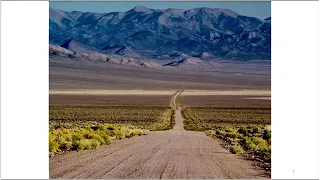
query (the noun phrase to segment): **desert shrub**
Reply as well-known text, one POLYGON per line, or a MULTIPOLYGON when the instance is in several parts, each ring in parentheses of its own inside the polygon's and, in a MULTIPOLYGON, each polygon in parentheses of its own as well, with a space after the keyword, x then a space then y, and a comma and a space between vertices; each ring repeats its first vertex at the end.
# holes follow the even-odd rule
POLYGON ((143 131, 141 130, 134 130, 133 135, 137 135, 141 136, 143 133, 143 131))
POLYGON ((234 138, 232 139, 237 138, 239 137, 239 134, 236 132, 234 132, 230 131, 232 132, 228 132, 224 135, 227 137, 234 138))
POLYGON ((119 139, 121 139, 125 137, 125 133, 122 131, 117 131, 116 137, 119 139))
POLYGON ((248 144, 247 143, 246 149, 251 151, 255 151, 257 148, 256 144, 252 143, 248 144))
POLYGON ((267 140, 269 146, 270 145, 271 145, 271 138, 267 140))
POLYGON ((252 132, 255 133, 260 133, 261 132, 261 128, 257 126, 254 126, 252 132))
POLYGON ((91 140, 89 139, 81 139, 81 140, 76 142, 77 146, 77 150, 80 151, 78 150, 92 149, 92 147, 91 140))
POLYGON ((243 151, 242 147, 238 145, 235 145, 231 147, 230 150, 233 154, 239 154, 243 153, 243 151))
POLYGON ((49 141, 49 150, 51 153, 55 153, 59 147, 59 144, 57 142, 53 141, 49 141))
POLYGON ((238 133, 245 135, 245 136, 248 135, 248 131, 246 127, 242 127, 238 129, 238 133))
POLYGON ((212 131, 208 130, 206 130, 205 133, 206 135, 211 137, 212 135, 212 131))
POLYGON ((104 137, 105 144, 111 144, 112 141, 110 136, 108 135, 102 135, 103 139, 104 137))
POLYGON ((70 131, 70 134, 64 134, 65 141, 71 142, 72 140, 72 135, 70 131))
POLYGON ((74 141, 84 139, 84 135, 82 134, 77 133, 72 135, 72 140, 74 141))
POLYGON ((235 130, 233 128, 227 127, 225 128, 225 132, 230 133, 228 132, 233 132, 235 130))
POLYGON ((98 128, 100 131, 106 131, 107 129, 108 128, 104 125, 99 125, 98 128))
POLYGON ((185 124, 184 127, 185 130, 197 131, 201 131, 201 130, 197 125, 193 124, 185 124))
POLYGON ((250 143, 251 145, 251 138, 247 137, 246 137, 241 140, 240 141, 240 145, 241 143, 242 147, 244 147, 245 150, 248 150, 249 148, 250 143))
POLYGON ((59 149, 66 151, 72 149, 73 143, 68 141, 63 141, 65 142, 61 142, 60 146, 59 144, 59 149))
MULTIPOLYGON (((92 149, 105 144, 110 144, 113 138, 121 139, 125 137, 130 137, 136 135, 141 135, 146 134, 144 130, 138 129, 134 126, 122 126, 117 124, 109 125, 100 124, 99 122, 88 122, 72 123, 66 122, 61 129, 56 129, 52 128, 49 132, 49 149, 50 155, 71 150, 79 150, 92 149), (106 127, 112 127, 112 132, 106 127)), ((57 123, 55 122, 50 122, 49 126, 52 127, 57 123)), ((59 122, 60 126, 62 124, 59 122)))
POLYGON ((271 131, 266 129, 265 131, 264 129, 263 135, 263 139, 268 140, 270 139, 271 141, 271 131))
POLYGON ((95 149, 99 146, 100 146, 101 143, 99 143, 101 142, 96 139, 90 139, 92 148, 95 149))
POLYGON ((216 134, 218 135, 225 136, 226 134, 227 133, 223 130, 218 130, 220 129, 216 130, 216 134))
POLYGON ((89 136, 90 139, 94 139, 98 141, 99 141, 100 144, 99 145, 101 144, 102 145, 106 144, 105 140, 104 139, 104 138, 97 134, 93 134, 89 136))
POLYGON ((267 149, 266 141, 264 139, 256 137, 253 137, 252 142, 252 143, 256 145, 256 149, 253 150, 263 151, 266 151, 267 149))

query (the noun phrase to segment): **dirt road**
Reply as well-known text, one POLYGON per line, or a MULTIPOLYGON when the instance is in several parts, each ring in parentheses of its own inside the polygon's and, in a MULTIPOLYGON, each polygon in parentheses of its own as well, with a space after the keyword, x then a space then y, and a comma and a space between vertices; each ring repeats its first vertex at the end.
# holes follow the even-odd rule
POLYGON ((187 131, 183 129, 183 119, 181 115, 181 106, 176 110, 175 119, 176 123, 173 129, 168 131, 150 132, 145 136, 140 136, 113 142, 111 145, 103 146, 95 150, 88 150, 77 152, 72 152, 50 158, 50 178, 62 178, 66 179, 75 178, 79 179, 88 178, 92 179, 103 178, 125 179, 136 178, 142 178, 157 179, 162 178, 166 179, 179 178, 238 178, 255 178, 268 178, 263 171, 257 170, 250 164, 251 162, 243 159, 239 156, 232 154, 221 146, 218 140, 214 140, 207 136, 202 132, 197 132, 187 131))

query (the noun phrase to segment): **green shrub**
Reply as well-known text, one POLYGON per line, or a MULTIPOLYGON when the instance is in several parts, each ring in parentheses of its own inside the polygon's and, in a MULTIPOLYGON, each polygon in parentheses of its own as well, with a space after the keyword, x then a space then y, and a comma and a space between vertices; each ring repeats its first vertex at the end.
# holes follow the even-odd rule
POLYGON ((227 127, 225 128, 225 132, 229 132, 227 133, 232 132, 235 130, 233 128, 227 127))
POLYGON ((84 139, 84 136, 81 134, 75 133, 77 134, 73 134, 72 137, 73 142, 74 141, 84 139))
POLYGON ((261 132, 261 128, 257 126, 254 126, 253 129, 253 131, 251 132, 256 133, 260 133, 261 132))
POLYGON ((134 130, 133 135, 137 135, 141 136, 143 133, 143 131, 141 130, 134 130))
POLYGON ((53 141, 49 141, 49 150, 51 153, 55 153, 59 147, 59 144, 57 142, 53 141))
POLYGON ((106 144, 111 144, 112 140, 110 136, 106 135, 102 135, 103 139, 104 137, 105 143, 106 144))
POLYGON ((92 147, 91 140, 87 139, 81 139, 80 142, 79 140, 77 144, 76 142, 77 146, 77 150, 79 150, 92 149, 92 147))
POLYGON ((237 138, 239 137, 239 134, 235 132, 228 132, 224 135, 227 137, 234 138, 232 139, 237 138))
POLYGON ((218 135, 225 136, 226 134, 227 133, 223 130, 218 130, 220 129, 216 130, 216 134, 218 135))
POLYGON ((102 145, 106 144, 106 143, 103 137, 97 134, 93 134, 89 136, 90 139, 94 139, 99 141, 100 142, 99 146, 101 144, 102 145))
POLYGON ((93 149, 95 149, 99 146, 100 146, 101 143, 99 143, 101 142, 96 139, 90 139, 91 143, 93 149))
POLYGON ((242 127, 238 129, 238 133, 245 135, 245 136, 248 135, 248 131, 246 127, 242 127))
POLYGON ((186 130, 195 131, 201 131, 201 130, 197 125, 193 124, 187 124, 185 125, 184 126, 185 131, 186 130))
POLYGON ((206 130, 205 133, 206 135, 211 137, 212 135, 212 131, 208 130, 206 130))
POLYGON ((248 143, 250 144, 247 144, 246 149, 248 150, 255 151, 257 148, 256 144, 252 143, 248 143))
POLYGON ((121 139, 125 137, 125 133, 124 132, 120 130, 121 131, 117 131, 116 137, 119 139, 121 139))
POLYGON ((266 144, 266 141, 264 139, 256 137, 253 137, 252 142, 252 143, 256 145, 256 149, 254 150, 263 151, 267 151, 267 147, 268 148, 266 144))
POLYGON ((104 125, 99 125, 98 128, 100 131, 106 131, 107 129, 108 128, 104 125))
POLYGON ((62 142, 59 146, 59 149, 67 151, 68 150, 72 149, 73 143, 71 142, 66 141, 62 142))
POLYGON ((240 139, 240 143, 245 150, 248 150, 249 148, 250 143, 251 145, 251 138, 247 137, 243 138, 241 141, 240 139))
POLYGON ((243 153, 243 151, 242 147, 238 145, 235 145, 231 147, 230 151, 234 154, 239 154, 243 153))
POLYGON ((65 141, 71 142, 73 138, 72 137, 71 131, 70 134, 66 134, 64 135, 65 141))

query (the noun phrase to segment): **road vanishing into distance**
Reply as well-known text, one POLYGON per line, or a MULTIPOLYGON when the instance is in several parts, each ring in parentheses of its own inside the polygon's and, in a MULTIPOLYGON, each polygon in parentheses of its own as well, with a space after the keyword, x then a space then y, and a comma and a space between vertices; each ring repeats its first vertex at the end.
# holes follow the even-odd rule
MULTIPOLYGON (((87 178, 94 179, 104 179, 108 178, 119 179, 143 178, 154 179, 181 179, 190 178, 194 179, 211 178, 217 178, 224 179, 228 178, 247 179, 251 178, 255 179, 266 178, 270 178, 261 170, 257 170, 251 163, 251 161, 246 160, 240 156, 232 154, 226 149, 221 146, 219 141, 206 136, 204 132, 186 131, 183 127, 183 119, 181 115, 181 107, 178 107, 175 114, 175 124, 172 130, 164 131, 158 131, 148 132, 148 135, 133 137, 129 139, 118 140, 109 145, 102 146, 94 150, 86 150, 78 152, 74 151, 65 154, 54 156, 50 158, 50 178, 55 178, 72 179, 70 178, 83 179, 87 178)), ((173 96, 175 105, 175 100, 181 91, 179 91, 173 96)))

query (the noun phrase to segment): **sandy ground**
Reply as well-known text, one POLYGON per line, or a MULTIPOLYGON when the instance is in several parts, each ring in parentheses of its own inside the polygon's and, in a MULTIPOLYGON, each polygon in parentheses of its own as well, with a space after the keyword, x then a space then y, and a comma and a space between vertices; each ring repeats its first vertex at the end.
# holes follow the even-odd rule
POLYGON ((263 178, 270 178, 262 171, 257 169, 248 161, 239 156, 232 154, 221 146, 218 140, 214 140, 207 136, 202 132, 187 131, 183 129, 183 120, 181 114, 181 108, 178 108, 175 115, 176 124, 173 129, 168 131, 150 132, 145 136, 135 137, 128 139, 113 142, 111 145, 102 146, 96 150, 88 150, 77 152, 72 152, 56 156, 50 158, 50 178, 62 178, 66 179, 73 178, 81 179, 88 178, 92 179, 107 178, 124 179, 137 178, 141 178, 157 179, 162 178, 166 179, 187 178, 243 178, 247 179, 252 178, 256 179, 263 178))
POLYGON ((262 100, 271 100, 271 97, 249 97, 251 98, 246 98, 244 99, 249 99, 262 100))
POLYGON ((150 106, 157 105, 169 105, 169 103, 172 97, 172 95, 121 95, 73 95, 69 94, 71 95, 50 95, 49 98, 49 104, 51 105, 55 104, 76 105, 112 105, 116 106, 123 105, 146 105, 150 106))
POLYGON ((181 93, 181 96, 199 96, 216 95, 223 96, 227 95, 229 96, 233 95, 242 96, 271 96, 271 91, 269 90, 257 90, 243 89, 241 90, 186 90, 181 93))
POLYGON ((261 97, 257 99, 253 99, 258 97, 254 96, 232 95, 181 95, 183 96, 179 96, 177 100, 180 105, 185 106, 205 106, 226 107, 271 107, 271 102, 270 97, 258 96, 261 97), (261 98, 266 98, 264 99, 261 98))
POLYGON ((55 90, 50 90, 49 93, 51 95, 172 95, 177 91, 167 91, 147 90, 106 90, 88 89, 79 89, 63 90, 53 89, 55 90))
POLYGON ((255 69, 246 68, 245 73, 233 74, 239 70, 228 67, 220 71, 210 72, 198 72, 190 70, 186 71, 178 70, 174 71, 139 68, 127 67, 120 66, 114 67, 103 65, 104 66, 87 67, 89 66, 71 68, 61 67, 50 67, 49 72, 49 81, 50 89, 103 89, 126 90, 137 89, 160 90, 196 89, 201 89, 205 90, 214 89, 230 90, 239 89, 268 89, 271 85, 271 81, 270 68, 259 68, 259 65, 255 65, 255 69), (269 74, 265 74, 266 71, 269 74), (261 73, 256 73, 261 71, 261 73))

